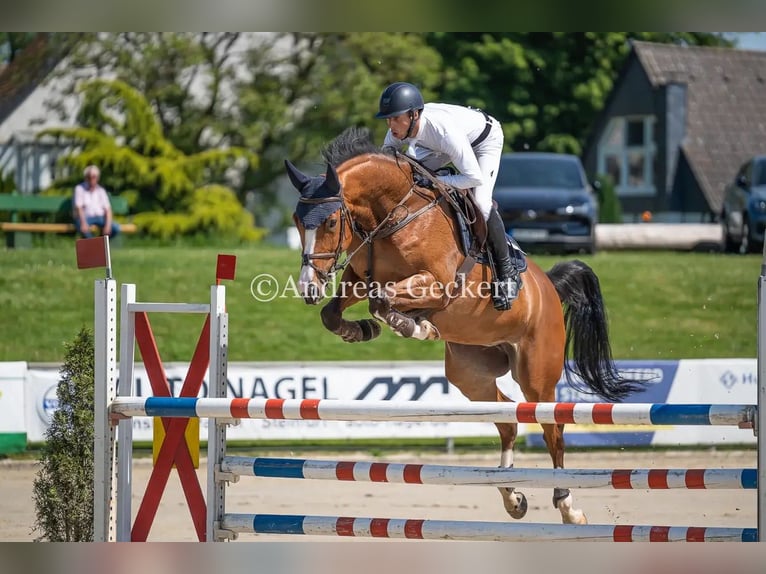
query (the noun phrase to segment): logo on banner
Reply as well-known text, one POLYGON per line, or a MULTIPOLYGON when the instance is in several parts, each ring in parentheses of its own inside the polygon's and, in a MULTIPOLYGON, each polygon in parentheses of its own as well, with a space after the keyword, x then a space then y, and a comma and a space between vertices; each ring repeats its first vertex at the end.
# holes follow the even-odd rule
POLYGON ((48 425, 52 422, 53 414, 59 407, 59 401, 57 395, 57 385, 53 385, 47 389, 37 407, 38 414, 41 420, 47 425, 48 425))
POLYGON ((372 394, 375 396, 382 392, 383 396, 379 400, 390 400, 396 396, 412 401, 418 400, 432 387, 441 388, 441 394, 449 394, 449 383, 446 377, 442 376, 436 376, 430 377, 424 381, 419 376, 405 376, 396 381, 391 377, 375 377, 355 398, 355 400, 361 400, 366 398, 372 394))
POLYGON ((727 370, 720 376, 719 380, 724 387, 728 390, 732 389, 737 384, 741 382, 743 384, 755 384, 757 380, 757 376, 752 372, 748 372, 738 375, 731 370, 727 370))

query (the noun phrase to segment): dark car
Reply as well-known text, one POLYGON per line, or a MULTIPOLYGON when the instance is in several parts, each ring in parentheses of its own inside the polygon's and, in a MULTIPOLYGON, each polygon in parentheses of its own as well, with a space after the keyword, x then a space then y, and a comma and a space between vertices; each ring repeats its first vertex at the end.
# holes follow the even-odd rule
POLYGON ((523 248, 537 247, 547 249, 593 253, 595 249, 595 225, 598 219, 598 204, 578 156, 564 154, 522 152, 502 155, 494 196, 508 233, 513 236, 523 248))
POLYGON ((755 156, 742 165, 733 180, 725 189, 721 217, 727 251, 746 253, 753 252, 761 249, 764 241, 764 230, 766 226, 766 156, 755 156))

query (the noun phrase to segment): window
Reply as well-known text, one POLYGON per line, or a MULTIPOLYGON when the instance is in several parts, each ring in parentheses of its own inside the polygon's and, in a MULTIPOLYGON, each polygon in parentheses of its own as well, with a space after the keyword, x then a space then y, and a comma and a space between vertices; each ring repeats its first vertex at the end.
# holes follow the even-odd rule
POLYGON ((753 180, 753 186, 761 186, 766 185, 766 162, 763 160, 761 160, 756 163, 754 171, 753 180))
POLYGON ((610 175, 615 182, 618 195, 651 195, 655 194, 653 166, 655 157, 654 130, 654 116, 641 116, 639 117, 613 117, 603 135, 598 148, 598 173, 610 175))

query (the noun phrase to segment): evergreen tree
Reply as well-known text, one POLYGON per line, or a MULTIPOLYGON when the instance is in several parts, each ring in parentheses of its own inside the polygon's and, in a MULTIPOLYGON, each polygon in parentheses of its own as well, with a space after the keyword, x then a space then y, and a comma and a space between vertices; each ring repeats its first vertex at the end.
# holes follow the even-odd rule
POLYGON ((623 223, 622 212, 619 198, 616 192, 615 185, 610 175, 598 175, 599 186, 597 190, 597 194, 599 207, 599 223, 623 223))
POLYGON ((41 533, 41 539, 54 542, 71 541, 93 541, 93 527, 94 367, 94 343, 92 331, 83 328, 72 343, 67 345, 66 357, 61 371, 57 391, 59 407, 54 413, 51 425, 46 432, 46 442, 41 454, 41 468, 34 482, 33 495, 36 511, 35 530, 41 533))

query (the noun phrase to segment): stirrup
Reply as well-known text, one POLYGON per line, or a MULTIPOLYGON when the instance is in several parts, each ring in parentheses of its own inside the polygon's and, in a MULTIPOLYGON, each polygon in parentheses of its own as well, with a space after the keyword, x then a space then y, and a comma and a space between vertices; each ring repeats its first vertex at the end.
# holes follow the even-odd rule
POLYGON ((510 277, 504 280, 496 280, 493 282, 492 299, 494 308, 499 311, 503 311, 510 310, 514 301, 518 298, 519 290, 519 282, 515 277, 510 277))

